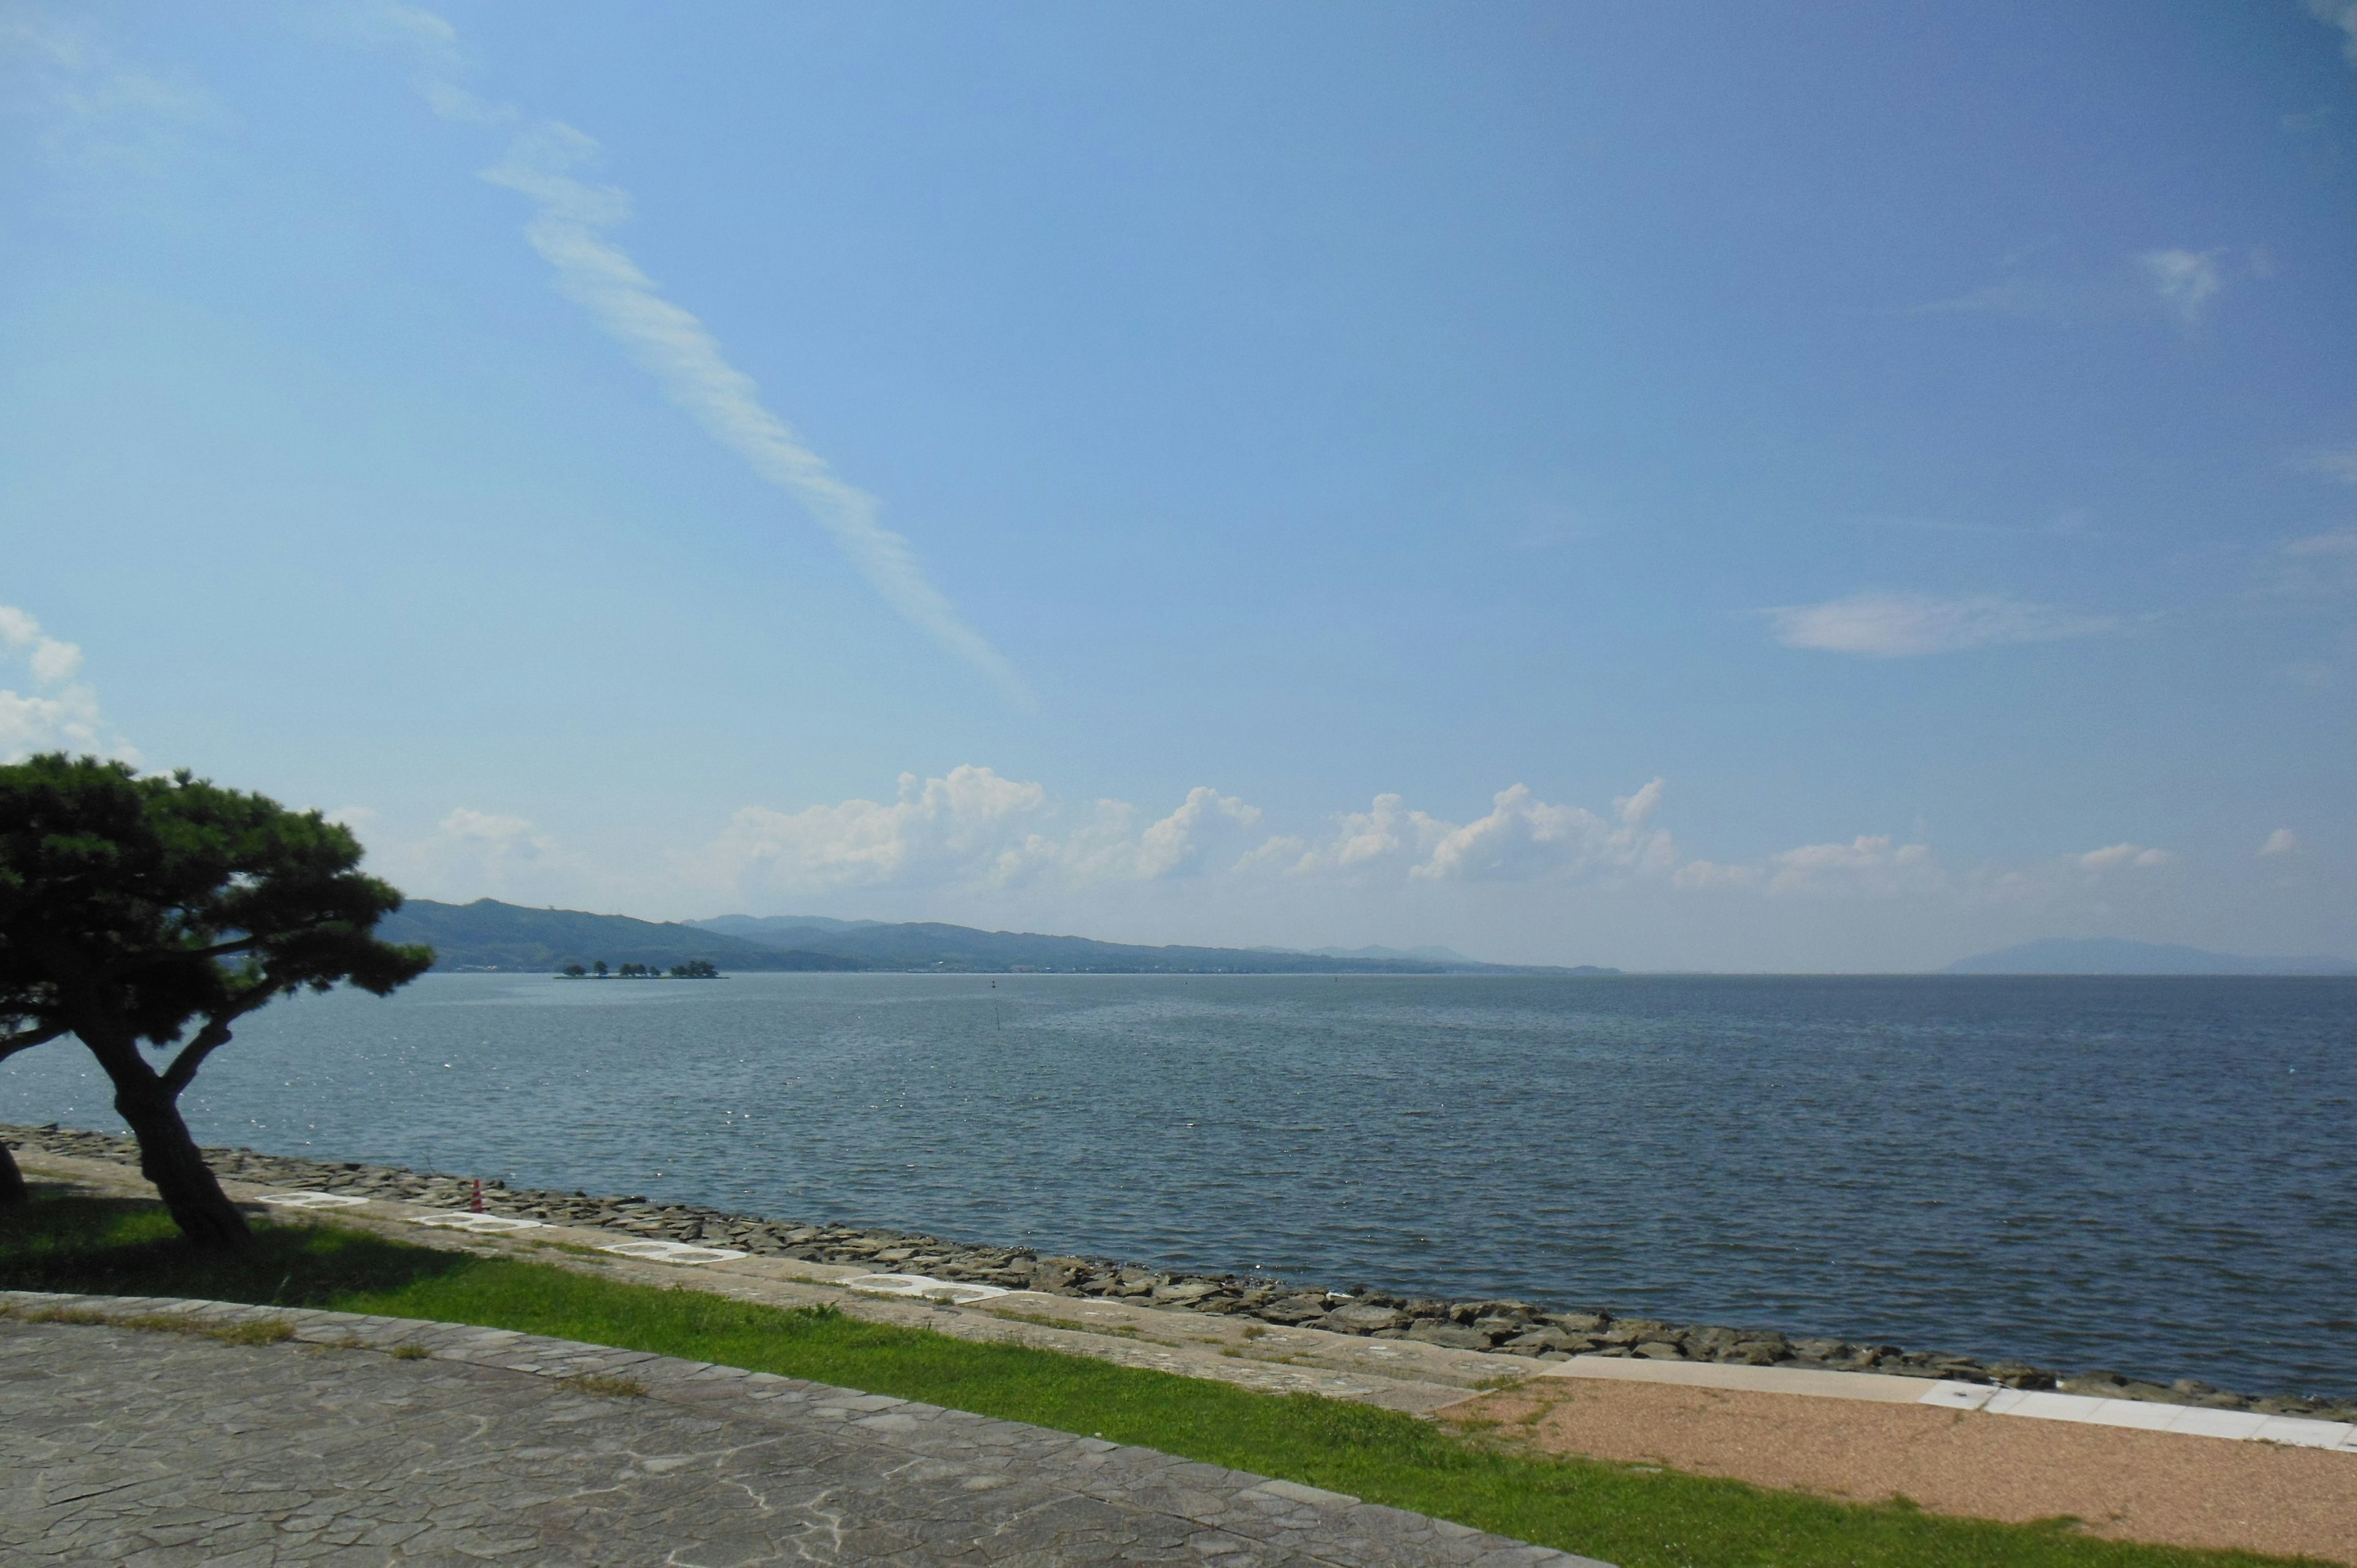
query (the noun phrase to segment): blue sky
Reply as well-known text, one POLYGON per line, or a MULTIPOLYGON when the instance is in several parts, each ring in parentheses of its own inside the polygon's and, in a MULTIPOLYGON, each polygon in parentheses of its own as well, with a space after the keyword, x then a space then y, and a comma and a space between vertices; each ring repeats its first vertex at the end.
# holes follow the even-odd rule
POLYGON ((1646 967, 1908 969, 2033 936, 2114 934, 2263 952, 2357 951, 2357 9, 2344 4, 1785 5, 396 5, 0 6, 0 746, 113 749, 342 813, 407 890, 683 917, 741 910, 950 919, 1157 941, 1450 944, 1490 957, 1646 967))

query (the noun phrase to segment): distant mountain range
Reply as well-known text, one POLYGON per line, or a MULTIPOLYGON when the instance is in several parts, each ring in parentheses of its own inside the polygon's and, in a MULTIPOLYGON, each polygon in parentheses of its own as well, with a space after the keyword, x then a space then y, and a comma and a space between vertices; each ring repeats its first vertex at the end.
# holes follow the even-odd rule
POLYGON ((2230 954, 2179 945, 2148 943, 2120 939, 2050 939, 2037 940, 1959 961, 1943 972, 1949 974, 2227 975, 2357 975, 2357 962, 2327 955, 2283 958, 2230 954))
POLYGON ((1355 949, 1328 947, 1302 950, 1313 954, 1329 957, 1389 960, 1415 960, 1455 965, 1477 964, 1480 962, 1447 947, 1425 946, 1403 950, 1381 946, 1367 946, 1355 949))
POLYGON ((1596 968, 1541 969, 1479 963, 1446 949, 1294 950, 1120 945, 1074 937, 982 930, 946 924, 848 921, 822 917, 732 915, 694 922, 650 922, 628 917, 520 907, 485 898, 462 906, 413 898, 378 928, 384 940, 433 945, 438 969, 551 972, 571 962, 647 963, 662 969, 696 958, 733 971, 869 971, 943 972, 1255 973, 1614 973, 1596 968))
MULTIPOLYGON (((1537 972, 1543 971, 1477 962, 1448 950, 1294 950, 1130 945, 1068 936, 993 931, 937 923, 823 922, 804 917, 754 918, 737 914, 689 924, 737 939, 797 951, 859 959, 874 969, 901 971, 1025 972, 1134 973, 1350 973, 1537 972)), ((1609 972, 1582 968, 1544 972, 1598 973, 1609 972)))

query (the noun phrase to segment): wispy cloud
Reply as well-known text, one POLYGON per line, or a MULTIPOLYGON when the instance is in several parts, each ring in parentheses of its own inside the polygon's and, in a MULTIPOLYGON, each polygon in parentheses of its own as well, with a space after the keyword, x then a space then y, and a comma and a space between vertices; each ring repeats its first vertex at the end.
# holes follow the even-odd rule
POLYGON ((890 605, 939 644, 989 674, 1012 698, 1028 703, 1029 694, 1010 663, 964 621, 929 578, 907 539, 882 525, 877 499, 845 481, 762 402, 755 381, 728 362, 699 318, 666 299, 624 252, 603 238, 600 231, 629 217, 630 198, 616 187, 584 185, 567 172, 597 151, 590 138, 557 122, 542 122, 522 136, 485 178, 527 196, 537 209, 526 231, 532 245, 556 269, 558 287, 656 377, 667 396, 764 478, 794 496, 890 605))
POLYGON ((2259 581, 2265 590, 2284 597, 2315 600, 2337 599, 2357 591, 2357 528, 2304 537, 2285 542, 2263 566, 2259 581))
POLYGON ((2188 329, 2199 324, 2209 305, 2227 285, 2223 250, 2195 252, 2179 248, 2165 248, 2140 253, 2136 259, 2163 310, 2188 329))
POLYGON ((2068 321, 2076 314, 2066 292, 2040 280, 2010 279, 1908 308, 1903 314, 1921 316, 1959 315, 2068 321))
POLYGON ((2309 454, 2299 462, 2299 467, 2309 472, 2345 483, 2357 484, 2357 447, 2319 449, 2309 454))
POLYGON ((1983 316, 2067 326, 2159 312, 2189 332, 2202 322, 2214 301, 2235 284, 2267 275, 2271 269, 2264 252, 2222 247, 2201 250, 2180 247, 2161 247, 2139 252, 2107 266, 2102 275, 2069 280, 2045 276, 2014 275, 1958 294, 1905 308, 1900 314, 1911 316, 1983 316))
POLYGON ((1676 886, 1688 889, 1744 888, 1781 896, 1888 897, 1943 889, 1950 881, 1927 843, 1900 843, 1888 835, 1861 835, 1849 842, 1802 845, 1751 863, 1719 863, 1696 859, 1678 867, 1673 879, 1676 886))
POLYGON ((2343 54, 2352 66, 2357 66, 2357 0, 2305 0, 2306 8, 2312 16, 2320 22, 2337 28, 2343 34, 2343 54))
POLYGON ((2047 641, 2093 635, 2111 629, 2117 620, 2000 596, 1944 598, 1915 594, 1867 592, 1813 605, 1767 609, 1778 640, 1788 647, 1880 658, 1899 658, 1955 651, 1985 646, 2047 641))
MULTIPOLYGON (((964 620, 929 575, 909 540, 883 524, 878 499, 846 481, 764 402, 755 380, 730 362, 700 318, 670 300, 607 232, 630 219, 632 205, 627 191, 574 177, 599 150, 592 137, 559 121, 533 120, 483 178, 525 196, 534 208, 525 231, 530 243, 555 269, 557 287, 652 374, 667 397, 766 480, 791 495, 893 608, 945 650, 983 671, 1020 706, 1031 703, 1029 691, 1010 662, 964 620)), ((341 14, 350 35, 405 57, 418 89, 438 116, 460 123, 497 126, 524 119, 518 110, 481 100, 456 80, 463 66, 457 32, 445 19, 422 8, 380 0, 341 14)))
POLYGON ((0 107, 31 121, 35 143, 52 167, 72 174, 154 174, 167 165, 192 134, 226 124, 229 115, 209 91, 185 76, 124 59, 89 13, 26 3, 0 3, 0 107))
POLYGON ((2287 856, 2296 854, 2302 847, 2297 835, 2290 828, 2278 828, 2268 834, 2256 852, 2258 858, 2272 858, 2287 856))
POLYGON ((94 689, 77 681, 84 658, 79 646, 49 636, 34 617, 15 607, 0 606, 0 661, 23 663, 31 690, 0 689, 0 761, 14 762, 38 752, 56 750, 107 757, 137 763, 142 758, 103 718, 94 689))

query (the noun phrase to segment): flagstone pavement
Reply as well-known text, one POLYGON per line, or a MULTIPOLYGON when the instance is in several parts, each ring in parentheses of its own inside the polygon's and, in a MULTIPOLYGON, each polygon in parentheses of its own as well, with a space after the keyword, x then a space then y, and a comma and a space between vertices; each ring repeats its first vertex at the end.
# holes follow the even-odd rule
POLYGON ((497 1330, 314 1311, 0 1293, 0 1560, 24 1563, 230 1568, 281 1564, 660 1564, 707 1568, 784 1563, 1308 1564, 1598 1565, 1422 1516, 1132 1446, 798 1380, 497 1330), (274 1319, 295 1330, 285 1343, 252 1344, 73 1318, 174 1316, 220 1326, 274 1319))

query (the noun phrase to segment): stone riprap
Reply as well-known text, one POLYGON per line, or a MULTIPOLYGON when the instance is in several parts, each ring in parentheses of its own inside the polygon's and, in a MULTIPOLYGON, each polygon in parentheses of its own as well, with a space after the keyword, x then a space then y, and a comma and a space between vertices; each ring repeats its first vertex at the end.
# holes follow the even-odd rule
MULTIPOLYGON (((2356 1422, 2357 1405, 2293 1394, 2258 1396, 2225 1391, 2192 1379, 2164 1385, 2096 1369, 2066 1376, 2018 1360, 1995 1360, 1760 1328, 1684 1325, 1601 1310, 1559 1310, 1512 1300, 1442 1301, 1363 1289, 1343 1292, 1295 1285, 1265 1276, 1177 1274, 1100 1258, 1040 1254, 1030 1249, 952 1242, 925 1235, 834 1224, 799 1223, 734 1214, 694 1205, 508 1187, 486 1180, 485 1204, 500 1213, 656 1240, 724 1246, 752 1253, 1047 1294, 1261 1320, 1270 1324, 1550 1361, 1585 1355, 1857 1371, 2356 1422)), ((475 1190, 472 1179, 354 1162, 325 1162, 242 1149, 207 1149, 207 1157, 224 1177, 382 1199, 464 1207, 475 1190)), ((136 1144, 129 1138, 78 1129, 6 1126, 0 1139, 43 1153, 136 1165, 136 1144)))
POLYGON ((777 1376, 479 1327, 316 1311, 0 1293, 0 1461, 13 1482, 0 1497, 0 1557, 12 1563, 177 1565, 672 1563, 685 1568, 801 1561, 847 1563, 1102 1563, 1463 1565, 1468 1568, 1604 1568, 1592 1561, 1314 1488, 1086 1437, 777 1376))

